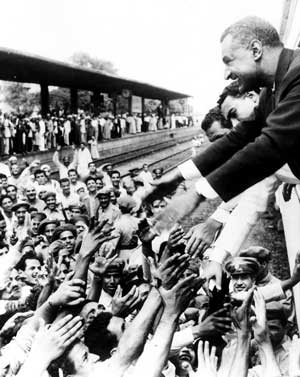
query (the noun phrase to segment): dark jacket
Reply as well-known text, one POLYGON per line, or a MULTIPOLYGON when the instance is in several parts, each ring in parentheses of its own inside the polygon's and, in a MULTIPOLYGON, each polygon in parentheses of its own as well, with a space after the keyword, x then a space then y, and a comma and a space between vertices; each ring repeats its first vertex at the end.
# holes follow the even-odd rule
POLYGON ((287 162, 293 173, 300 179, 300 50, 283 49, 279 59, 273 88, 264 88, 261 94, 255 120, 240 123, 228 134, 214 143, 202 153, 196 156, 193 160, 200 172, 223 200, 227 201, 273 173, 287 162))

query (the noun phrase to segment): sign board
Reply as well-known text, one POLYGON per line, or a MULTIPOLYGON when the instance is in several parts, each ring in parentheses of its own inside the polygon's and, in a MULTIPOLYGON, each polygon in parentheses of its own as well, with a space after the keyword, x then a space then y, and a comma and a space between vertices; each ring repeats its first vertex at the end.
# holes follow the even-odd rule
POLYGON ((142 99, 141 97, 133 96, 132 95, 132 100, 131 113, 142 113, 142 99))

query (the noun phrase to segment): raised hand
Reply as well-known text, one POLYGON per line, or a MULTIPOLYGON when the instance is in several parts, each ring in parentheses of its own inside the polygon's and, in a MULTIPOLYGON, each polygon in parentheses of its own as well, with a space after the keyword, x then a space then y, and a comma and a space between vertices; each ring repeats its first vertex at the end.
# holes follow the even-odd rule
POLYGON ((228 308, 225 307, 219 310, 205 318, 197 327, 197 336, 202 338, 223 334, 232 330, 231 325, 231 320, 230 316, 228 312, 228 308))
POLYGON ((85 282, 80 279, 74 279, 72 280, 65 280, 53 294, 49 297, 49 301, 52 305, 56 306, 67 305, 73 306, 77 305, 85 300, 85 282))
POLYGON ((132 313, 136 306, 140 303, 141 299, 139 292, 139 290, 134 285, 132 288, 125 296, 122 296, 122 287, 118 286, 115 293, 111 303, 112 307, 112 311, 113 315, 126 318, 125 317, 132 313))
POLYGON ((184 231, 181 225, 177 224, 171 229, 169 236, 167 244, 170 251, 174 250, 179 245, 184 243, 183 241, 184 231))
POLYGON ((252 301, 254 292, 254 287, 247 292, 244 300, 241 306, 237 308, 233 308, 231 313, 233 322, 238 331, 240 329, 243 334, 249 334, 250 328, 251 328, 250 315, 252 301))
POLYGON ((74 317, 71 315, 67 315, 61 319, 51 325, 46 325, 41 319, 39 331, 36 336, 32 346, 31 353, 43 358, 47 358, 49 363, 54 360, 61 356, 64 352, 80 334, 80 330, 83 324, 81 317, 74 317))
POLYGON ((260 344, 264 342, 268 339, 269 335, 269 333, 266 316, 266 307, 264 299, 262 295, 259 291, 254 291, 254 306, 252 307, 253 313, 254 311, 254 316, 251 316, 250 320, 252 324, 253 334, 254 332, 254 337, 258 344, 260 344))
POLYGON ((97 278, 102 278, 110 264, 117 258, 117 255, 110 257, 113 253, 114 251, 109 252, 106 257, 101 257, 103 256, 96 257, 95 261, 90 267, 90 269, 94 274, 97 278))
POLYGON ((216 348, 214 345, 211 349, 211 351, 209 351, 209 342, 200 340, 198 344, 198 370, 196 374, 197 377, 203 377, 201 376, 210 377, 216 377, 217 375, 217 367, 218 359, 216 355, 216 348))
POLYGON ((187 254, 179 255, 181 254, 177 253, 172 256, 168 258, 159 266, 157 264, 154 259, 149 257, 150 267, 151 273, 155 280, 158 286, 162 285, 166 289, 171 289, 178 281, 187 267, 188 266, 188 262, 190 258, 187 254))

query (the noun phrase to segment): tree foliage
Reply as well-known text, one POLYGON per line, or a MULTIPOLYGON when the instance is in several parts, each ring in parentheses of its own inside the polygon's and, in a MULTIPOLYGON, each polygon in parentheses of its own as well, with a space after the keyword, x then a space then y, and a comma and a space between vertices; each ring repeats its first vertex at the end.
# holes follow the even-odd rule
POLYGON ((86 68, 94 69, 102 72, 112 74, 116 74, 117 70, 114 66, 112 62, 94 57, 93 57, 86 53, 82 52, 77 52, 72 55, 70 59, 71 62, 80 66, 86 68))

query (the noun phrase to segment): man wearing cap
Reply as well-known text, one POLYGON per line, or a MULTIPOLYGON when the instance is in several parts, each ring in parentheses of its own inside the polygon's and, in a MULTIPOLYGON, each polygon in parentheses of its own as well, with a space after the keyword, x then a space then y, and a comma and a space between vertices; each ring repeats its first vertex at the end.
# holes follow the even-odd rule
POLYGON ((104 188, 98 192, 96 196, 99 200, 99 207, 97 211, 97 217, 99 221, 104 219, 108 219, 109 223, 113 224, 116 220, 120 217, 121 213, 118 207, 114 205, 110 202, 110 193, 111 189, 104 188))
POLYGON ((30 206, 27 202, 19 202, 12 207, 12 210, 16 217, 17 221, 15 227, 14 225, 14 230, 16 234, 19 239, 25 238, 28 235, 28 231, 30 230, 30 216, 28 212, 28 210, 30 206))
POLYGON ((39 227, 42 221, 46 219, 46 214, 42 212, 36 212, 32 214, 31 215, 31 224, 29 232, 30 235, 33 239, 39 235, 38 232, 39 227))
POLYGON ((47 239, 50 244, 52 241, 52 237, 56 228, 59 226, 59 221, 55 220, 44 219, 40 224, 38 228, 38 234, 40 235, 44 235, 47 239))
POLYGON ((118 199, 119 208, 121 212, 121 216, 115 221, 114 226, 114 235, 116 235, 116 240, 113 240, 118 247, 119 251, 119 257, 123 260, 128 264, 131 255, 133 251, 138 245, 138 239, 137 234, 139 221, 136 217, 131 214, 132 210, 136 207, 136 202, 129 196, 123 196, 118 199))
POLYGON ((75 149, 74 153, 73 158, 71 162, 69 156, 64 156, 63 158, 63 162, 62 164, 59 160, 59 152, 61 148, 60 146, 57 146, 57 148, 53 155, 53 159, 52 157, 53 162, 58 169, 59 171, 59 177, 60 179, 68 177, 68 170, 71 169, 76 169, 77 165, 77 153, 75 149))
POLYGON ((45 195, 44 200, 46 204, 46 205, 43 212, 44 212, 49 220, 65 221, 65 217, 62 212, 57 203, 56 194, 55 192, 47 192, 45 195))
POLYGON ((111 311, 112 307, 111 308, 112 299, 119 284, 121 286, 122 284, 124 265, 123 261, 119 259, 115 259, 107 268, 105 273, 102 279, 102 290, 101 295, 99 300, 99 304, 102 304, 106 310, 111 311))

